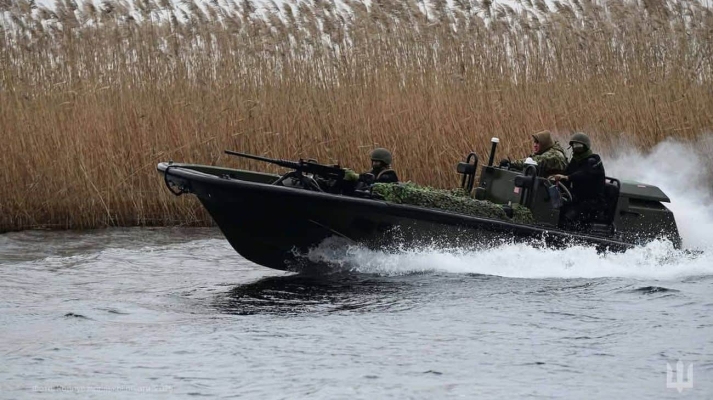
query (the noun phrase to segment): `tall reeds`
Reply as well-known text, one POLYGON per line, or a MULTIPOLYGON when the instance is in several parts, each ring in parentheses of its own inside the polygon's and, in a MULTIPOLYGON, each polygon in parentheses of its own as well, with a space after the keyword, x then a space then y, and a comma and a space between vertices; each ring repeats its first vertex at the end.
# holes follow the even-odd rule
POLYGON ((58 0, 52 8, 39 7, 33 0, 11 0, 0 5, 0 231, 33 227, 78 228, 124 225, 207 224, 210 220, 195 200, 171 197, 154 166, 168 160, 266 169, 270 167, 223 156, 225 148, 284 158, 312 157, 364 170, 372 147, 391 148, 400 177, 443 188, 456 185, 455 163, 472 149, 484 157, 492 135, 502 138, 500 155, 517 157, 529 153, 531 133, 547 128, 563 138, 576 129, 588 132, 602 152, 623 138, 644 149, 670 136, 691 141, 713 128, 713 11, 695 0, 656 0, 609 2, 589 0, 521 0, 517 8, 493 1, 455 0, 450 8, 444 0, 383 0, 370 2, 318 0, 276 3, 241 0, 173 3, 169 0, 106 1, 99 3, 58 0))

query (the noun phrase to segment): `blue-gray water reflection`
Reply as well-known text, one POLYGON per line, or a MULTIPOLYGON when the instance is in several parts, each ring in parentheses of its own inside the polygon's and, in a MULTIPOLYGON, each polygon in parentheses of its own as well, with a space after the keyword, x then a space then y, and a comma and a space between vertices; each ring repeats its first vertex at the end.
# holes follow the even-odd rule
POLYGON ((483 253, 423 249, 402 254, 383 254, 362 250, 329 255, 347 267, 326 276, 298 275, 265 269, 240 258, 215 229, 118 229, 82 232, 28 232, 0 235, 0 352, 2 358, 0 398, 21 398, 52 391, 54 397, 74 398, 78 392, 129 398, 139 395, 170 398, 188 394, 221 397, 290 398, 435 398, 590 397, 676 398, 682 395, 666 386, 666 364, 694 363, 694 383, 682 393, 701 399, 713 395, 713 272, 708 254, 688 259, 682 254, 666 255, 665 244, 622 255, 600 255, 585 248, 556 251, 509 246, 483 253))

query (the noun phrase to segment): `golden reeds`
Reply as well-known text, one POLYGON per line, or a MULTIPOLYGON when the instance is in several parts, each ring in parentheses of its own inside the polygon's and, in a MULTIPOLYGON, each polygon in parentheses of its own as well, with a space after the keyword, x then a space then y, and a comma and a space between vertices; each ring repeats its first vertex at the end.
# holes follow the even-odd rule
POLYGON ((33 227, 82 228, 121 225, 204 224, 210 221, 196 201, 172 198, 154 167, 167 160, 270 169, 222 155, 225 148, 284 158, 313 157, 325 162, 336 161, 359 170, 367 168, 367 154, 375 145, 389 148, 395 153, 395 166, 402 178, 443 188, 458 184, 453 165, 472 149, 485 158, 489 137, 498 136, 504 142, 499 154, 517 156, 528 154, 530 133, 548 128, 563 138, 575 129, 589 132, 600 150, 604 151, 621 137, 645 149, 670 136, 691 141, 713 127, 713 13, 699 2, 686 0, 629 2, 566 1, 523 0, 518 8, 491 1, 459 0, 450 9, 445 1, 378 0, 367 6, 358 1, 302 1, 280 5, 246 0, 173 3, 167 0, 106 1, 99 3, 58 0, 52 8, 38 7, 34 1, 0 2, 0 185, 0 231, 33 227))

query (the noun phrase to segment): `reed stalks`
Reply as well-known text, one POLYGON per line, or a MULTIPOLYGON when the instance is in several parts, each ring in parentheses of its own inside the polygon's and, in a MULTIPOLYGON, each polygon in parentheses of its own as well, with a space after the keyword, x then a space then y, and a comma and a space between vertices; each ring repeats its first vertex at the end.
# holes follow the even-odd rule
POLYGON ((379 146, 391 149, 401 179, 444 188, 459 184, 454 165, 471 150, 486 160, 490 137, 501 137, 500 155, 518 157, 530 152, 530 134, 547 128, 562 140, 575 130, 587 131, 602 154, 623 139, 644 150, 669 137, 695 142, 713 127, 713 11, 698 0, 655 0, 608 2, 592 0, 522 0, 517 7, 489 0, 454 0, 452 8, 443 0, 378 0, 368 6, 359 1, 307 0, 283 3, 224 0, 172 2, 168 0, 105 1, 97 4, 86 1, 58 0, 53 7, 41 7, 31 0, 0 1, 0 231, 31 228, 83 228, 143 225, 207 225, 210 219, 195 199, 175 198, 165 189, 155 164, 169 160, 276 171, 280 169, 223 155, 224 148, 289 159, 310 157, 366 171, 370 149, 379 146))

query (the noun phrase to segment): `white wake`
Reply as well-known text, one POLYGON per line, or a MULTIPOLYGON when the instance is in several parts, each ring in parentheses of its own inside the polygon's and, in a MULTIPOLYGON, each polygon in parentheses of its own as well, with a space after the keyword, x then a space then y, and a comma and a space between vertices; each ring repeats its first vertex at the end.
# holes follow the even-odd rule
POLYGON ((428 248, 403 250, 395 253, 371 250, 356 246, 336 247, 327 245, 318 247, 308 255, 312 261, 327 261, 355 272, 385 275, 400 275, 429 272, 480 274, 517 278, 584 278, 621 277, 651 279, 675 279, 688 276, 713 275, 713 258, 708 253, 692 253, 675 249, 669 241, 655 241, 645 246, 632 249, 623 253, 597 253, 593 247, 576 246, 560 250, 536 248, 526 244, 509 244, 486 250, 475 250, 428 248))

